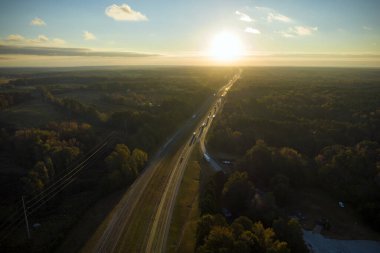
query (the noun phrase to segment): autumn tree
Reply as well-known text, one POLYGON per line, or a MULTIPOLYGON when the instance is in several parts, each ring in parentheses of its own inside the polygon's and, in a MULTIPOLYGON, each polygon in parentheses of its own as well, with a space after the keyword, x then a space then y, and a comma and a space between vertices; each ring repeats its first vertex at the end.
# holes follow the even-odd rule
POLYGON ((287 242, 292 252, 297 253, 305 253, 309 252, 309 251, 304 242, 302 228, 298 221, 294 218, 287 220, 286 220, 282 218, 275 220, 273 223, 273 230, 275 231, 276 235, 279 239, 287 242))

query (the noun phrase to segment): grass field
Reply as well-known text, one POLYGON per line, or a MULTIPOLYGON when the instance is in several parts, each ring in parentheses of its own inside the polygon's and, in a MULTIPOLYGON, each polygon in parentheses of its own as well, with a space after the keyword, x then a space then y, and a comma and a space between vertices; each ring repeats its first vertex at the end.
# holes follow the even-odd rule
POLYGON ((52 121, 56 121, 67 120, 67 115, 65 115, 46 102, 39 99, 34 99, 24 103, 11 107, 0 112, 0 121, 6 122, 8 124, 14 125, 18 128, 38 127, 43 126, 52 121))

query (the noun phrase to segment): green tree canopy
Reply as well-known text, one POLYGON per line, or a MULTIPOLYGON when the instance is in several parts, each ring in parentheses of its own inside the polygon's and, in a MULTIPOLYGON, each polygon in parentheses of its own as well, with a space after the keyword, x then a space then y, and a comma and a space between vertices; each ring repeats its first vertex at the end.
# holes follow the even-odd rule
POLYGON ((237 214, 246 209, 249 205, 250 201, 254 195, 255 191, 253 184, 249 181, 247 172, 234 172, 230 176, 225 184, 222 192, 225 205, 233 214, 237 214))

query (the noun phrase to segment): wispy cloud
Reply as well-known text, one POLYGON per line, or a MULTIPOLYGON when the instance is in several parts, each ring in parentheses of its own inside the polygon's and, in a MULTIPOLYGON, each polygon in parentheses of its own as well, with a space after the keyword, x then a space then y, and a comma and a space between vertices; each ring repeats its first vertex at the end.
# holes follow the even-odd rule
POLYGON ((53 46, 58 46, 63 45, 66 43, 63 39, 57 38, 50 39, 46 36, 44 35, 40 35, 35 38, 30 39, 26 38, 21 35, 17 34, 11 34, 6 37, 6 39, 2 41, 6 44, 27 45, 34 45, 53 46))
POLYGON ((300 26, 296 26, 295 28, 294 26, 295 33, 300 36, 304 36, 313 34, 314 32, 318 31, 318 27, 310 27, 300 26))
POLYGON ((254 22, 254 19, 253 19, 248 15, 242 12, 238 11, 236 11, 235 14, 239 16, 239 20, 246 22, 254 22))
POLYGON ((38 47, 8 46, 0 45, 0 55, 33 55, 56 56, 90 56, 113 57, 139 57, 160 56, 153 54, 146 54, 131 52, 118 52, 96 51, 84 48, 79 48, 45 47, 38 47))
POLYGON ((297 26, 296 26, 295 27, 291 27, 289 28, 285 31, 281 31, 280 33, 283 37, 290 38, 300 36, 308 36, 318 31, 318 27, 297 26))
POLYGON ((294 34, 287 31, 280 31, 282 32, 278 32, 284 37, 287 38, 291 38, 296 37, 294 34))
POLYGON ((362 28, 367 31, 369 31, 373 30, 373 28, 368 26, 363 26, 362 28))
POLYGON ((30 23, 30 25, 37 26, 46 26, 46 23, 41 18, 35 17, 37 18, 32 19, 30 23))
POLYGON ((96 36, 92 33, 87 31, 84 31, 83 34, 83 39, 86 40, 96 40, 96 36))
POLYGON ((261 34, 260 30, 250 27, 246 27, 244 31, 248 33, 255 34, 261 34))
POLYGON ((267 18, 269 22, 272 22, 273 20, 287 23, 292 22, 292 19, 284 15, 276 13, 269 13, 267 18))
POLYGON ((49 41, 49 38, 47 36, 43 35, 39 35, 36 39, 32 39, 31 42, 38 43, 45 43, 49 41))
POLYGON ((55 38, 51 40, 52 43, 56 45, 62 45, 66 44, 66 41, 62 39, 58 38, 55 38))
POLYGON ((278 12, 270 8, 266 7, 256 7, 256 9, 262 12, 266 13, 267 17, 266 18, 268 22, 279 21, 279 22, 290 23, 294 21, 289 17, 278 12))
POLYGON ((7 36, 6 41, 13 42, 17 42, 24 41, 25 39, 24 37, 18 34, 11 34, 7 36))
POLYGON ((129 5, 125 4, 119 5, 114 4, 112 5, 107 7, 105 11, 106 15, 118 21, 145 21, 149 19, 143 14, 139 12, 132 9, 129 5))

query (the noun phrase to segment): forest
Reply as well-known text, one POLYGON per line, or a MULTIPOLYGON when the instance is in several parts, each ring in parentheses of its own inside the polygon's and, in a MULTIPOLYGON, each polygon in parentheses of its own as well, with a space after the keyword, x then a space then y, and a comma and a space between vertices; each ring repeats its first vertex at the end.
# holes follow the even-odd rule
MULTIPOLYGON (((126 190, 144 169, 150 158, 180 126, 194 114, 207 98, 211 96, 233 73, 233 68, 163 68, 158 68, 89 70, 81 69, 74 70, 28 69, 13 70, 6 75, 9 82, 0 86, 0 154, 1 166, 0 175, 0 252, 50 252, 57 248, 86 211, 104 197, 126 190), (33 241, 27 241, 23 218, 22 197, 24 198, 32 229, 33 241)), ((6 70, 0 70, 1 75, 5 75, 6 70)))
MULTIPOLYGON (((207 144, 212 154, 221 161, 228 159, 232 164, 224 167, 231 173, 218 173, 204 182, 199 203, 201 212, 197 233, 197 252, 270 252, 308 252, 302 240, 302 225, 305 214, 299 214, 293 207, 300 207, 299 200, 294 197, 311 189, 326 197, 334 199, 337 206, 339 202, 344 203, 345 209, 351 208, 367 227, 380 232, 380 73, 375 69, 301 68, 266 68, 246 68, 241 78, 231 90, 224 103, 221 115, 217 117, 209 134, 207 144), (263 247, 264 242, 271 244, 263 247)), ((317 223, 322 225, 325 231, 334 231, 335 227, 334 219, 323 217, 317 223)))

